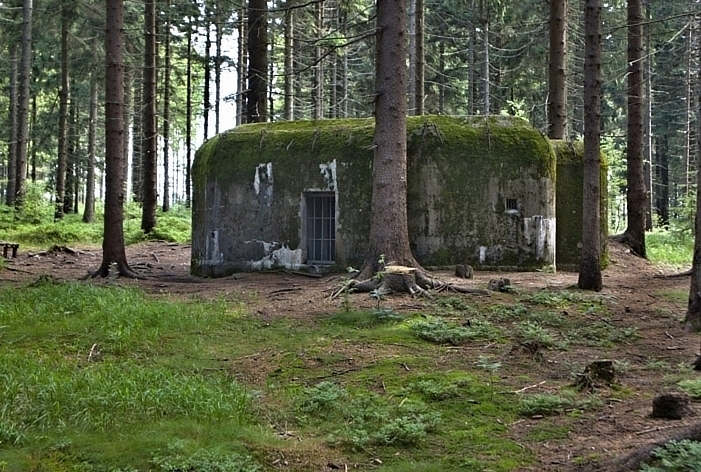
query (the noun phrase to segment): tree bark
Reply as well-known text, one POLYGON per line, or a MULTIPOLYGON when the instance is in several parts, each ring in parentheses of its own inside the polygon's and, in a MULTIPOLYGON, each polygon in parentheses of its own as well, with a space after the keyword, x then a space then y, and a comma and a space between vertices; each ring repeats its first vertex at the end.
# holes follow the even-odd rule
POLYGON ((246 27, 245 9, 241 7, 238 11, 237 36, 238 40, 237 71, 237 84, 236 107, 237 112, 236 121, 237 126, 245 122, 246 112, 246 85, 247 69, 246 40, 247 36, 246 27))
POLYGON ((205 0, 204 4, 205 28, 204 75, 203 100, 203 136, 204 140, 207 140, 209 136, 209 115, 211 107, 210 94, 211 72, 211 28, 212 24, 211 19, 211 15, 210 0, 205 0))
POLYGON ((222 56, 222 48, 223 22, 221 0, 217 0, 214 2, 215 10, 214 20, 215 30, 215 58, 214 62, 215 82, 215 97, 214 101, 215 115, 215 123, 214 130, 215 134, 219 134, 220 130, 220 118, 221 90, 221 79, 222 73, 221 68, 223 59, 222 56))
POLYGON ((123 228, 123 210, 124 196, 122 183, 124 134, 123 108, 124 92, 123 82, 124 76, 123 53, 124 35, 123 0, 106 0, 105 73, 105 143, 106 183, 103 248, 102 264, 94 275, 108 276, 111 263, 116 264, 121 275, 135 276, 127 264, 123 228))
POLYGON ((56 164, 56 190, 55 201, 54 222, 63 219, 64 214, 63 201, 66 196, 66 171, 68 164, 68 98, 70 95, 70 78, 68 70, 69 59, 68 58, 68 39, 69 27, 68 8, 69 0, 62 0, 61 5, 61 89, 59 93, 58 120, 58 160, 56 164))
POLYGON ((550 0, 549 51, 548 125, 548 138, 566 140, 567 132, 567 69, 566 65, 567 53, 567 0, 550 0))
POLYGON ((315 7, 316 11, 316 37, 314 65, 314 82, 312 90, 313 100, 313 119, 318 120, 323 119, 324 74, 324 57, 322 44, 324 33, 324 7, 323 2, 317 2, 315 7))
MULTIPOLYGON (((701 146, 697 146, 697 157, 696 155, 697 169, 696 204, 695 225, 695 238, 692 263, 690 290, 686 315, 684 321, 687 331, 701 331, 701 146)), ((701 115, 701 98, 697 96, 696 100, 697 110, 696 130, 697 136, 701 138, 701 120, 697 118, 701 115)), ((701 86, 701 49, 699 49, 699 75, 696 77, 699 82, 696 86, 701 86)))
POLYGON ((164 72, 163 115, 163 165, 164 171, 163 186, 162 209, 164 213, 170 210, 170 161, 169 157, 170 151, 170 108, 171 86, 171 51, 170 14, 166 13, 165 31, 164 72))
POLYGON ((643 109, 644 80, 643 73, 643 21, 642 0, 628 0, 628 122, 627 145, 627 208, 628 224, 624 236, 624 241, 634 253, 644 258, 646 257, 645 230, 646 217, 645 213, 646 193, 643 169, 643 150, 644 146, 643 121, 644 116, 643 109))
POLYGON ((657 182, 656 189, 656 205, 657 215, 660 225, 665 228, 669 228, 669 155, 670 151, 669 147, 669 137, 666 133, 657 138, 656 150, 657 162, 656 167, 655 165, 657 182))
POLYGON ((21 49, 21 63, 19 71, 19 89, 17 115, 18 128, 17 134, 16 172, 15 179, 15 207, 22 208, 26 191, 27 165, 29 134, 29 112, 32 51, 32 30, 33 0, 23 0, 23 19, 21 49))
POLYGON ((419 267, 410 250, 408 234, 407 205, 406 83, 406 41, 406 9, 404 0, 377 0, 376 88, 373 175, 373 186, 371 204, 371 223, 369 249, 359 280, 368 277, 382 267, 381 259, 388 263, 412 267, 419 267))
POLYGON ((152 232, 157 223, 157 199, 158 195, 157 184, 157 106, 156 102, 157 76, 156 59, 157 53, 156 6, 156 0, 145 0, 145 6, 144 29, 145 37, 143 83, 142 124, 143 135, 142 156, 142 214, 141 229, 146 233, 152 232))
POLYGON ((268 76, 267 68, 268 64, 267 55, 267 0, 249 0, 248 5, 248 62, 247 122, 267 122, 267 106, 266 108, 268 76))
POLYGON ((186 145, 185 156, 186 156, 184 185, 185 189, 185 204, 186 208, 191 208, 191 165, 192 159, 191 157, 192 149, 192 77, 193 73, 192 68, 192 31, 193 27, 192 22, 192 18, 189 17, 187 35, 186 82, 186 137, 185 135, 186 145))
POLYGON ((407 88, 408 98, 408 115, 412 116, 416 115, 416 37, 417 33, 416 24, 416 6, 417 0, 408 0, 408 28, 409 34, 408 55, 409 59, 408 76, 408 84, 407 88))
POLYGON ((143 135, 143 114, 142 110, 143 104, 143 69, 140 76, 139 72, 132 68, 131 73, 132 84, 131 91, 133 110, 131 122, 132 137, 131 146, 131 201, 138 203, 142 203, 143 199, 143 146, 144 142, 143 135))
POLYGON ((585 122, 584 143, 585 147, 583 189, 583 222, 582 249, 578 285, 581 289, 598 291, 602 290, 600 228, 600 158, 600 133, 601 67, 601 11, 600 0, 585 0, 585 45, 584 90, 585 122))
POLYGON ((8 156, 7 173, 7 185, 5 199, 6 204, 10 206, 14 205, 16 193, 16 180, 17 148, 18 120, 17 106, 18 104, 18 49, 15 45, 11 50, 10 71, 10 95, 9 100, 10 104, 9 117, 8 156))
POLYGON ((85 206, 82 220, 86 223, 93 223, 95 218, 95 181, 96 151, 97 105, 97 80, 93 71, 90 75, 90 81, 91 85, 90 96, 88 134, 87 159, 86 187, 85 206))
POLYGON ((489 34, 489 9, 487 0, 481 0, 481 9, 483 32, 483 49, 484 59, 482 76, 483 88, 483 109, 482 111, 484 115, 490 115, 490 70, 489 43, 490 39, 489 34))
POLYGON ((287 0, 285 4, 286 7, 284 19, 284 88, 284 107, 283 118, 288 121, 293 119, 294 115, 294 83, 295 79, 294 72, 294 17, 293 0, 287 0))
POLYGON ((416 63, 415 67, 416 79, 415 89, 416 115, 421 117, 424 113, 425 79, 425 66, 424 49, 425 23, 424 19, 425 15, 424 0, 415 0, 416 2, 416 63))

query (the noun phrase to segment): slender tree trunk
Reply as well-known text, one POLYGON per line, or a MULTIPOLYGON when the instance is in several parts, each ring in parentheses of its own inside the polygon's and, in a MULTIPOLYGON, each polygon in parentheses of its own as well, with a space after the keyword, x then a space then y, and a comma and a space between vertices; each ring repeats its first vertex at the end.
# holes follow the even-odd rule
POLYGON ((548 98, 548 136, 552 139, 565 139, 567 135, 567 54, 567 0, 550 0, 550 9, 549 81, 548 98))
POLYGON ((207 140, 209 136, 209 115, 211 108, 210 94, 211 74, 211 47, 212 43, 211 38, 211 25, 212 27, 211 17, 210 0, 205 0, 204 5, 206 34, 205 39, 204 64, 204 76, 203 99, 203 136, 204 140, 207 140))
POLYGON ((446 85, 446 76, 445 45, 445 41, 441 41, 439 45, 439 79, 438 83, 439 89, 439 96, 438 113, 441 115, 445 114, 445 110, 446 104, 445 105, 446 85))
POLYGON ((247 122, 267 122, 267 109, 266 105, 268 80, 267 37, 267 0, 249 0, 248 5, 248 58, 249 62, 248 73, 247 112, 247 122))
POLYGON ((152 232, 158 222, 156 217, 158 192, 157 179, 157 106, 156 102, 157 86, 157 68, 156 59, 157 55, 156 0, 145 0, 145 38, 143 84, 142 123, 143 134, 142 157, 142 214, 141 229, 146 233, 152 232))
POLYGON ((373 185, 371 212, 370 246, 360 278, 370 275, 378 270, 382 255, 385 261, 408 266, 418 266, 411 252, 408 235, 407 196, 406 89, 406 61, 407 55, 406 8, 404 0, 377 0, 376 88, 373 175, 373 185))
POLYGON ((10 103, 9 118, 8 157, 7 172, 7 185, 5 199, 7 205, 14 205, 16 193, 17 145, 18 125, 18 104, 19 100, 18 95, 18 46, 12 47, 10 64, 11 68, 10 73, 10 94, 9 101, 10 103))
POLYGON ((164 213, 170 211, 170 160, 169 156, 170 152, 170 110, 171 88, 171 44, 170 21, 170 14, 167 12, 165 27, 165 49, 164 53, 165 57, 164 74, 163 113, 163 161, 164 175, 162 205, 162 210, 164 213))
POLYGON ((123 120, 124 80, 123 47, 124 43, 123 0, 106 0, 106 25, 105 48, 106 59, 105 82, 105 145, 106 179, 103 249, 102 263, 95 275, 105 276, 109 274, 110 265, 115 262, 121 275, 134 275, 127 262, 123 229, 123 206, 124 200, 122 172, 123 168, 124 124, 123 120))
MULTIPOLYGON (((652 85, 652 58, 646 57, 647 73, 645 78, 646 88, 645 92, 646 96, 645 133, 645 160, 644 167, 645 189, 646 193, 645 200, 645 229, 650 232, 653 228, 653 185, 652 181, 653 177, 652 166, 653 153, 652 132, 652 106, 653 102, 652 85)), ((650 27, 648 23, 646 27, 647 50, 651 52, 651 42, 650 27)), ((646 2, 646 19, 650 20, 650 13, 649 2, 646 2)))
POLYGON ((185 188, 185 204, 186 208, 191 208, 191 172, 192 132, 192 59, 192 19, 190 18, 188 24, 187 38, 186 79, 186 150, 185 154, 186 158, 184 186, 185 188))
POLYGON ((95 72, 91 72, 90 77, 91 88, 90 95, 87 156, 86 189, 85 206, 82 220, 86 223, 93 223, 95 218, 95 179, 96 157, 96 142, 98 95, 97 80, 95 72))
POLYGON ((18 120, 17 147, 15 191, 15 207, 22 208, 26 191, 27 163, 29 136, 28 128, 29 120, 30 85, 32 54, 32 26, 33 0, 23 0, 23 20, 21 48, 22 52, 19 73, 18 120))
POLYGON ((655 168, 657 176, 657 188, 656 201, 657 215, 662 226, 668 229, 669 223, 669 136, 665 134, 658 138, 656 146, 657 164, 655 168))
POLYGON ((78 99, 74 95, 73 100, 75 103, 74 107, 73 134, 73 166, 74 170, 73 179, 73 202, 72 213, 77 214, 79 213, 80 194, 80 190, 82 171, 82 163, 79 155, 80 145, 80 133, 77 131, 80 125, 79 120, 80 119, 79 112, 78 99))
POLYGON ((63 213, 68 214, 73 213, 74 201, 75 175, 77 155, 76 150, 75 131, 77 127, 76 121, 77 117, 76 108, 77 106, 75 94, 71 94, 69 98, 68 123, 67 149, 66 170, 65 193, 63 203, 63 213))
POLYGON ((294 17, 293 0, 287 0, 285 4, 286 7, 284 19, 284 56, 285 60, 284 65, 284 109, 283 118, 288 121, 293 119, 294 115, 294 82, 295 78, 294 71, 294 17))
POLYGON ((490 55, 489 46, 490 42, 489 29, 489 8, 487 0, 482 0, 481 8, 482 12, 483 30, 483 41, 484 59, 482 79, 483 83, 483 115, 490 115, 491 106, 490 105, 490 55))
POLYGON ((323 118, 324 74, 324 67, 322 42, 324 34, 324 6, 323 1, 316 3, 316 37, 314 70, 313 101, 313 119, 318 120, 323 118))
POLYGON ((691 125, 693 105, 692 104, 692 75, 691 71, 692 65, 693 29, 691 26, 688 32, 686 66, 685 91, 685 119, 684 140, 682 152, 682 159, 684 171, 683 188, 684 196, 687 200, 691 194, 691 148, 691 125))
POLYGON ((601 113, 600 109, 601 91, 601 11, 600 0, 585 0, 585 50, 584 83, 585 125, 584 142, 585 149, 584 162, 583 195, 583 226, 581 259, 578 285, 581 289, 598 291, 602 290, 600 224, 600 197, 601 193, 600 182, 601 163, 600 150, 600 123, 601 113))
POLYGON ((627 145, 627 207, 628 225, 624 235, 624 240, 634 253, 646 258, 645 229, 645 213, 646 193, 643 169, 643 144, 644 140, 643 125, 643 96, 644 92, 643 61, 643 19, 642 0, 627 0, 628 8, 628 122, 627 145))
POLYGON ((412 116, 416 115, 416 43, 417 29, 416 16, 417 0, 408 0, 408 26, 409 36, 408 55, 409 59, 408 78, 408 115, 412 116))
POLYGON ((236 107, 237 112, 236 121, 237 126, 245 122, 246 112, 246 97, 247 57, 246 52, 247 48, 246 43, 247 34, 246 29, 246 19, 245 14, 246 10, 243 8, 238 9, 238 27, 237 31, 238 45, 237 76, 237 84, 236 107))
POLYGON ((130 160, 133 160, 131 153, 131 142, 130 138, 138 139, 138 137, 129 131, 132 130, 132 108, 136 108, 133 104, 132 95, 133 71, 126 63, 124 66, 124 83, 123 87, 124 93, 123 108, 123 125, 125 131, 123 135, 124 142, 123 147, 123 158, 122 162, 124 167, 122 172, 124 195, 125 202, 129 202, 134 190, 130 190, 129 179, 129 173, 131 168, 131 164, 130 160))
MULTIPOLYGON (((697 169, 696 202, 695 229, 695 240, 693 253, 690 289, 687 311, 684 322, 688 331, 701 331, 701 145, 697 145, 696 149, 697 153, 696 157, 697 169)), ((701 99, 697 93, 696 101, 697 111, 696 130, 697 140, 701 141, 701 103, 701 99)), ((701 47, 697 51, 699 55, 698 60, 698 65, 699 69, 697 77, 698 82, 696 87, 701 87, 701 47)))
POLYGON ((220 109, 221 97, 222 53, 223 18, 222 13, 221 0, 216 0, 215 3, 215 59, 215 100, 214 104, 215 112, 215 134, 219 134, 220 130, 220 109))
MULTIPOLYGON (((31 153, 31 180, 34 184, 38 178, 38 168, 39 164, 38 161, 37 142, 35 137, 32 138, 31 153)), ((36 136, 37 117, 38 111, 38 107, 36 94, 32 95, 31 116, 30 135, 36 136)))
POLYGON ((143 68, 140 72, 135 69, 131 69, 132 75, 132 93, 133 107, 131 132, 132 134, 131 149, 131 179, 132 201, 138 203, 143 203, 143 145, 144 141, 143 118, 143 68))
MULTIPOLYGON (((475 83, 477 75, 476 70, 475 56, 476 38, 477 35, 474 23, 470 20, 468 28, 468 84, 467 111, 468 115, 475 115, 475 109, 476 85, 475 83)), ((475 4, 475 0, 471 0, 471 11, 474 11, 475 4)))
POLYGON ((68 111, 70 91, 69 70, 69 55, 68 51, 69 45, 69 27, 68 10, 69 0, 63 0, 61 8, 61 88, 59 92, 59 114, 57 162, 56 177, 55 209, 54 218, 55 221, 62 219, 64 215, 64 202, 66 191, 66 180, 68 145, 68 111))
POLYGON ((415 69, 416 77, 415 92, 416 96, 415 100, 416 104, 416 115, 420 116, 424 114, 425 80, 425 66, 424 49, 425 23, 424 19, 425 15, 424 0, 415 0, 416 2, 416 62, 415 69))

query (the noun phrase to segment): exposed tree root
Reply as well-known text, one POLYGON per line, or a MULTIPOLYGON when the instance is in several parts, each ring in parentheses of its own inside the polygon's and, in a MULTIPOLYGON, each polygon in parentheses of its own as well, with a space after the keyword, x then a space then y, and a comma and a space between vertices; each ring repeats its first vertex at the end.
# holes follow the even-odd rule
POLYGON ((692 275, 692 269, 688 269, 688 270, 681 272, 670 274, 658 274, 652 276, 655 278, 668 278, 683 277, 692 275))
POLYGON ((89 272, 85 278, 95 278, 100 277, 112 280, 119 276, 135 279, 144 279, 144 276, 141 275, 132 270, 127 264, 121 264, 113 262, 108 265, 103 263, 95 272, 89 272))
POLYGON ((642 447, 622 458, 613 460, 603 464, 596 465, 592 465, 580 470, 588 472, 620 472, 635 471, 639 470, 642 464, 651 462, 654 458, 652 452, 656 449, 663 446, 672 440, 677 441, 684 440, 701 441, 701 422, 676 432, 665 440, 649 444, 642 447))
POLYGON ((611 240, 622 244, 629 248, 630 253, 638 257, 645 258, 645 257, 637 252, 634 248, 636 246, 636 242, 633 240, 629 234, 624 232, 620 234, 614 235, 610 237, 611 240))
POLYGON ((379 296, 394 293, 408 293, 415 297, 425 297, 431 299, 435 298, 429 290, 437 292, 451 292, 486 295, 490 294, 487 290, 458 285, 442 281, 436 278, 424 269, 397 265, 388 265, 373 277, 365 280, 350 279, 332 293, 331 300, 344 293, 353 292, 371 292, 379 296))

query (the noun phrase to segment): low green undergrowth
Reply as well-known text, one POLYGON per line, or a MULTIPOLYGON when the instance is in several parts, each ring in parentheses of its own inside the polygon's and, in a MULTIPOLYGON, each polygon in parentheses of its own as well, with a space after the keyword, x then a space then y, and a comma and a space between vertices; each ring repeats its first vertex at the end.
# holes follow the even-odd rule
POLYGON ((673 440, 668 443, 664 446, 656 449, 652 452, 654 459, 651 464, 643 464, 639 471, 643 472, 690 472, 699 470, 701 463, 701 445, 698 441, 684 440, 677 441, 673 440))
MULTIPOLYGON (((81 214, 67 214, 59 221, 53 221, 53 207, 45 203, 35 206, 31 206, 19 211, 0 204, 0 240, 16 242, 23 246, 38 247, 47 247, 55 245, 75 245, 79 244, 96 245, 102 242, 104 224, 102 207, 97 207, 95 223, 83 223, 81 214)), ((157 216, 158 224, 151 233, 145 235, 141 228, 141 208, 132 203, 125 209, 124 230, 126 245, 148 240, 164 240, 170 242, 184 243, 189 241, 191 236, 191 214, 188 208, 177 206, 166 212, 158 211, 157 216)))

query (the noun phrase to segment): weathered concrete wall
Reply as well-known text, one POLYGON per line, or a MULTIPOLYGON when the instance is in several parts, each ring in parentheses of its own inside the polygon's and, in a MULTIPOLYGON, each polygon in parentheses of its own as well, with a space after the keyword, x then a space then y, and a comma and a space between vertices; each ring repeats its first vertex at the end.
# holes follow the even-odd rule
MULTIPOLYGON (((581 253, 583 194, 583 164, 584 148, 582 142, 568 142, 554 139, 553 144, 557 157, 557 175, 558 183, 556 195, 557 209, 556 257, 558 269, 574 271, 579 271, 581 253)), ((607 177, 608 165, 605 157, 602 153, 600 213, 601 211, 601 228, 602 266, 606 267, 608 263, 608 192, 607 177)))
MULTIPOLYGON (((334 120, 244 125, 212 138, 198 151, 193 168, 193 210, 192 273, 214 277, 238 270, 252 270, 276 267, 300 268, 305 264, 303 200, 307 191, 329 191, 336 195, 336 264, 339 268, 361 265, 368 245, 372 175, 372 137, 374 124, 371 119, 355 120, 334 120)), ((511 117, 470 118, 432 117, 411 117, 408 123, 408 207, 410 239, 417 260, 427 266, 467 263, 479 267, 537 269, 555 265, 555 156, 550 142, 523 120, 511 117), (506 198, 517 205, 514 209, 506 209, 506 198)))

